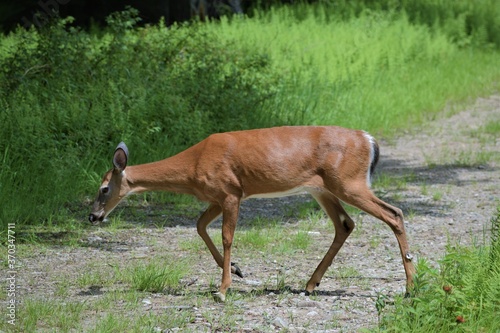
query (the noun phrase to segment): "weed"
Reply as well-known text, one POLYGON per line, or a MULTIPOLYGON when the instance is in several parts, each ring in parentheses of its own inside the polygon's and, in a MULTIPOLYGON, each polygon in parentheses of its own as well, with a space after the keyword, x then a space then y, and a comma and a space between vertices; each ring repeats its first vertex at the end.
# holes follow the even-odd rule
POLYGON ((286 274, 280 270, 276 276, 276 290, 281 291, 285 290, 286 288, 286 274))
MULTIPOLYGON (((179 242, 179 248, 184 251, 191 251, 196 253, 208 250, 204 242, 199 238, 194 238, 196 239, 184 239, 180 241, 179 242)), ((212 236, 211 237, 213 240, 212 236)))
POLYGON ((189 272, 189 266, 186 262, 181 260, 162 259, 154 259, 145 264, 139 264, 132 268, 130 275, 128 278, 133 287, 134 288, 140 291, 145 291, 157 293, 166 291, 165 289, 174 291, 179 288, 180 279, 187 275, 189 272))
POLYGON ((409 208, 405 215, 405 220, 411 221, 412 220, 416 217, 417 213, 414 209, 410 208, 409 208))
POLYGON ((79 330, 80 326, 80 319, 86 307, 84 303, 78 302, 59 302, 53 299, 38 300, 34 299, 27 299, 19 309, 19 324, 21 331, 28 332, 32 332, 37 331, 36 327, 49 327, 54 328, 61 332, 69 332, 73 330, 79 330))
POLYGON ((308 201, 302 202, 295 206, 290 208, 288 212, 286 214, 287 217, 297 216, 297 218, 301 219, 305 219, 309 217, 311 215, 318 213, 321 209, 318 204, 315 200, 312 200, 308 201))
POLYGON ((307 223, 307 226, 303 226, 307 229, 311 229, 319 227, 321 225, 325 225, 324 221, 328 218, 327 217, 323 210, 311 210, 303 220, 308 221, 303 223, 307 223))
POLYGON ((375 188, 389 189, 402 190, 406 189, 408 185, 408 182, 411 182, 415 180, 414 174, 407 174, 403 176, 390 175, 386 173, 379 173, 375 179, 373 186, 375 188))
POLYGON ((499 207, 497 214, 492 220, 492 234, 489 246, 462 247, 456 246, 447 248, 447 253, 440 263, 440 270, 432 268, 427 261, 420 259, 417 263, 417 273, 414 279, 414 295, 410 300, 399 296, 395 300, 395 307, 390 309, 385 306, 376 305, 379 312, 379 330, 383 332, 420 332, 425 331, 454 332, 458 331, 493 332, 500 330, 500 320, 498 320, 498 299, 500 295, 500 270, 496 259, 499 253, 498 230, 500 211, 499 207))
POLYGON ((354 267, 343 265, 337 268, 333 273, 333 278, 339 280, 341 286, 344 287, 352 286, 354 283, 354 281, 361 281, 360 276, 361 275, 358 270, 357 271, 354 267))
POLYGON ((426 183, 423 183, 421 186, 421 194, 425 196, 427 196, 429 192, 428 189, 428 187, 426 183))
POLYGON ((130 329, 132 325, 130 318, 112 313, 105 313, 102 317, 98 319, 96 324, 94 328, 88 331, 94 333, 114 332, 119 333, 117 332, 122 332, 126 331, 130 329))
POLYGON ((378 235, 372 235, 369 240, 370 247, 373 248, 378 248, 378 247, 382 241, 382 238, 378 235))
POLYGON ((482 130, 485 133, 492 135, 496 135, 498 139, 498 135, 500 134, 500 121, 496 120, 498 121, 492 121, 488 122, 488 124, 483 127, 482 130))
POLYGON ((432 196, 432 199, 435 201, 440 201, 442 199, 443 195, 444 194, 440 191, 435 191, 432 196))

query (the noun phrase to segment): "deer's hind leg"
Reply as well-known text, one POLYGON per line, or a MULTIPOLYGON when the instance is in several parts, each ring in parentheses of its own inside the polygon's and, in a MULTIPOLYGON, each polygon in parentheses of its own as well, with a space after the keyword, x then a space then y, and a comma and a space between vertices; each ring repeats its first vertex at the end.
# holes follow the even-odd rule
POLYGON ((320 193, 311 193, 316 200, 333 222, 335 230, 335 236, 333 242, 322 260, 307 283, 306 286, 306 292, 311 293, 320 282, 328 267, 331 265, 334 258, 344 243, 355 227, 355 224, 345 211, 342 206, 338 198, 328 192, 322 192, 320 193))
POLYGON ((410 252, 404 225, 404 219, 402 211, 398 208, 388 204, 375 196, 364 182, 359 182, 359 184, 351 184, 350 188, 338 193, 339 198, 347 204, 354 206, 379 219, 387 224, 392 230, 395 235, 399 246, 407 281, 407 291, 409 292, 413 285, 413 277, 415 273, 415 268, 412 262, 413 257, 410 252))

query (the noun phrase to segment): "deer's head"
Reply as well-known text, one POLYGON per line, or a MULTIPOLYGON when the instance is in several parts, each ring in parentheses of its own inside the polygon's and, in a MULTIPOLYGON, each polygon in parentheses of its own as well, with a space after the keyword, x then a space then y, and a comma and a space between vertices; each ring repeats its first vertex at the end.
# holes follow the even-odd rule
POLYGON ((125 170, 127 165, 128 157, 128 148, 122 141, 116 148, 113 158, 113 168, 106 173, 103 178, 95 201, 92 208, 92 211, 89 216, 89 221, 93 224, 97 224, 103 220, 118 204, 128 193, 128 185, 126 179, 126 174, 125 170))

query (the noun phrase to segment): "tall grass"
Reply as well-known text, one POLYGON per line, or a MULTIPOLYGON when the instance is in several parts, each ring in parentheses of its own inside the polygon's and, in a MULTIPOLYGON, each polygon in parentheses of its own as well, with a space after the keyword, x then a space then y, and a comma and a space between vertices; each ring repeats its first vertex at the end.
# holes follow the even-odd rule
MULTIPOLYGON (((371 10, 343 9, 323 3, 313 6, 300 5, 255 12, 252 17, 227 19, 206 24, 179 25, 167 28, 162 24, 135 29, 138 14, 132 9, 108 17, 109 28, 85 31, 70 26, 70 19, 56 21, 38 30, 20 30, 0 38, 0 184, 0 222, 60 223, 72 216, 83 219, 86 213, 80 204, 93 195, 102 173, 110 166, 110 155, 119 140, 127 141, 133 164, 160 159, 184 149, 214 132, 287 124, 337 124, 389 135, 429 119, 449 102, 460 101, 493 91, 500 75, 499 53, 487 43, 463 43, 451 36, 448 27, 454 24, 456 7, 450 5, 448 14, 439 15, 439 24, 428 24, 403 11, 384 6, 379 9, 365 4, 371 10)), ((485 0, 481 4, 481 13, 491 6, 490 13, 496 13, 496 5, 485 0)), ((478 41, 481 34, 470 34, 464 24, 465 38, 478 41)), ((488 21, 488 37, 497 25, 488 21)))
POLYGON ((211 37, 196 27, 166 27, 162 25, 140 29, 129 28, 135 21, 135 12, 131 12, 111 17, 109 30, 90 33, 66 26, 69 20, 57 21, 41 30, 19 31, 1 39, 0 70, 0 198, 2 204, 0 218, 4 223, 15 221, 44 222, 53 214, 64 217, 73 207, 68 204, 94 192, 102 173, 110 166, 110 154, 117 143, 124 139, 130 147, 134 164, 162 158, 179 151, 214 132, 260 125, 254 117, 264 99, 268 98, 273 76, 268 73, 265 59, 254 52, 242 52, 211 37))
MULTIPOLYGON (((297 10, 292 11, 295 18, 300 19, 305 16, 302 6, 311 7, 317 12, 325 12, 327 19, 332 20, 340 19, 345 20, 372 12, 384 12, 407 13, 411 23, 416 24, 422 24, 445 33, 451 40, 461 46, 477 45, 475 46, 500 48, 500 22, 498 18, 500 14, 500 3, 495 0, 478 0, 474 1, 462 0, 449 1, 445 0, 403 0, 399 1, 387 0, 358 0, 354 1, 338 0, 319 1, 315 0, 295 1, 297 10)), ((257 7, 270 9, 274 5, 278 4, 283 1, 275 0, 261 0, 257 2, 257 7)))
POLYGON ((368 12, 343 20, 336 16, 333 7, 319 6, 273 8, 268 12, 256 12, 252 20, 242 19, 224 20, 220 23, 212 23, 210 29, 222 39, 237 40, 239 44, 258 49, 260 53, 268 56, 275 69, 284 75, 280 88, 275 99, 267 101, 268 112, 272 113, 285 122, 297 124, 334 124, 360 128, 389 135, 396 133, 401 129, 429 119, 451 101, 459 101, 486 92, 499 76, 497 52, 474 48, 463 49, 453 42, 444 30, 411 23, 406 13, 384 12, 368 12))

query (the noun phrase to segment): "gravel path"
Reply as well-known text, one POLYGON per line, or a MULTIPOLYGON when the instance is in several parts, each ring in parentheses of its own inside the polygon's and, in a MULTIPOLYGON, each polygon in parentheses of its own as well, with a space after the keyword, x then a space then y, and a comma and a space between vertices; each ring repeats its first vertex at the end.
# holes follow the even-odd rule
MULTIPOLYGON (((210 297, 185 298, 181 295, 153 294, 144 301, 144 313, 160 313, 170 306, 177 307, 179 311, 189 311, 193 318, 186 331, 227 331, 228 325, 239 332, 354 332, 377 325, 376 297, 380 293, 392 295, 404 289, 404 273, 395 237, 387 226, 370 216, 356 213, 352 216, 357 223, 357 227, 335 259, 314 296, 305 296, 302 288, 334 238, 330 220, 322 219, 316 223, 319 227, 309 232, 314 241, 307 250, 282 258, 264 253, 259 257, 246 254, 244 249, 236 247, 233 255, 245 274, 245 279, 233 278, 232 292, 243 295, 254 291, 255 296, 243 297, 225 305, 214 303, 210 297), (286 288, 276 288, 280 283, 286 288)), ((443 256, 446 244, 458 242, 465 244, 483 240, 484 231, 489 228, 489 221, 500 202, 500 174, 499 165, 500 139, 485 133, 481 130, 490 121, 500 121, 500 96, 491 96, 450 117, 438 118, 424 128, 405 133, 392 143, 381 142, 381 156, 378 172, 380 185, 376 194, 405 212, 407 232, 411 249, 416 257, 425 257, 435 264, 443 256)), ((178 217, 172 217, 176 225, 159 228, 144 227, 128 231, 107 232, 103 227, 83 237, 88 247, 52 247, 23 259, 23 266, 19 272, 20 294, 27 298, 57 298, 61 275, 76 277, 92 264, 96 270, 117 262, 128 262, 178 248, 182 242, 197 239, 193 218, 178 217)), ((298 204, 312 199, 300 196, 273 200, 248 200, 242 207, 239 228, 245 228, 255 216, 284 218, 298 204)), ((188 292, 197 295, 212 291, 211 283, 218 283, 220 272, 207 250, 202 248, 193 274, 186 283, 188 292)), ((84 302, 101 297, 110 288, 92 287, 88 290, 71 284, 67 288, 65 300, 80 300, 84 302)), ((294 228, 299 222, 291 216, 283 228, 294 228)), ((179 328, 167 329, 159 327, 158 331, 172 332, 185 330, 179 328)), ((93 314, 84 320, 92 327, 93 314)))

